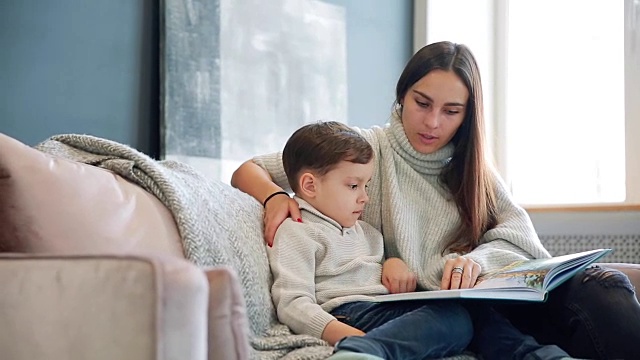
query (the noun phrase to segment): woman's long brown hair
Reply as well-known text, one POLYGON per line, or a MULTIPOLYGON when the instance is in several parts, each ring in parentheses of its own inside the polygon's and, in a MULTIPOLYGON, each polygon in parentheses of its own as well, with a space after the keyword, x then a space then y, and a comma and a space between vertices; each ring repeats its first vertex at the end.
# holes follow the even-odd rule
MULTIPOLYGON (((482 87, 478 66, 471 52, 465 45, 448 42, 439 42, 425 46, 410 59, 398 81, 396 89, 396 104, 400 104, 405 95, 414 84, 433 70, 453 71, 465 84, 469 92, 469 99, 466 106, 465 117, 460 127, 452 139, 455 149, 451 160, 443 170, 439 179, 450 191, 458 209, 461 219, 460 226, 451 233, 445 246, 442 250, 464 254, 476 248, 485 232, 495 227, 497 223, 496 206, 495 181, 485 153, 485 137, 482 87)), ((395 106, 398 112, 402 111, 400 106, 395 106)))

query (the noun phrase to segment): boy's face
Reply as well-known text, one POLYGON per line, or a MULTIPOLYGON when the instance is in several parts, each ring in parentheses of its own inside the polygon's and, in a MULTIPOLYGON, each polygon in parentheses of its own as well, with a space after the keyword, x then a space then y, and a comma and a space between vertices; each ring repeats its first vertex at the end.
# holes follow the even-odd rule
POLYGON ((323 176, 316 178, 315 195, 311 203, 314 207, 325 215, 336 221, 343 227, 349 227, 353 226, 361 215, 365 205, 369 200, 366 190, 366 186, 373 174, 373 160, 366 164, 359 164, 346 161, 342 161, 333 169, 323 176))

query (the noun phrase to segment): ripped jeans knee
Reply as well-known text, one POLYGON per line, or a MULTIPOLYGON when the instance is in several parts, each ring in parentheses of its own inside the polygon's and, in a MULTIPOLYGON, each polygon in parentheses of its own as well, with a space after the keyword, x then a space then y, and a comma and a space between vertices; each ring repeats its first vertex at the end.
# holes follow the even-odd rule
POLYGON ((593 265, 571 279, 566 289, 566 294, 560 302, 555 314, 566 326, 564 330, 566 335, 562 347, 573 356, 581 358, 612 359, 640 359, 640 349, 637 345, 640 341, 640 306, 635 294, 635 288, 626 274, 616 269, 597 265, 593 265))
POLYGON ((617 269, 608 268, 604 268, 598 265, 593 265, 585 270, 581 282, 583 284, 594 281, 603 288, 621 288, 627 290, 630 294, 635 294, 635 288, 626 275, 617 269))

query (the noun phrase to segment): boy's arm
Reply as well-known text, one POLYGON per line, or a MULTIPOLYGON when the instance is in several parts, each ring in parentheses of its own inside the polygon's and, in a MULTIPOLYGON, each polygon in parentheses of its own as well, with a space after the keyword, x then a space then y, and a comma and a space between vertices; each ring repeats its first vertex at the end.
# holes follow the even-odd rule
POLYGON ((322 339, 326 341, 333 346, 341 339, 348 336, 362 336, 366 333, 358 329, 343 323, 337 320, 331 320, 326 326, 322 334, 322 339))
MULTIPOLYGON (((315 277, 316 257, 315 250, 318 244, 314 239, 314 234, 310 234, 311 229, 308 225, 287 219, 278 229, 273 248, 266 248, 274 280, 271 293, 277 312, 278 319, 296 333, 305 334, 324 339, 323 335, 328 324, 336 318, 323 310, 317 302, 315 294, 315 277)), ((333 334, 333 330, 326 333, 333 334)))
POLYGON ((417 280, 416 276, 402 260, 398 258, 389 258, 383 263, 382 276, 382 284, 388 289, 390 293, 402 293, 415 291, 417 284, 417 280))

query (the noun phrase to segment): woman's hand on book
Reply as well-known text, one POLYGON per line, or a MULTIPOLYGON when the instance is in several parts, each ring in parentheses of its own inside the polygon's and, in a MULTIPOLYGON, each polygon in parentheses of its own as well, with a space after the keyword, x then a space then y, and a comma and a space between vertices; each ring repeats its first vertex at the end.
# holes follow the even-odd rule
POLYGON ((456 258, 446 260, 441 281, 441 289, 445 290, 452 289, 465 289, 472 288, 475 286, 477 279, 481 272, 481 266, 471 259, 463 256, 460 256, 456 258))
POLYGON ((382 283, 392 294, 397 293, 412 292, 416 290, 417 278, 415 273, 411 272, 407 265, 400 258, 389 258, 383 263, 382 276, 382 283))

